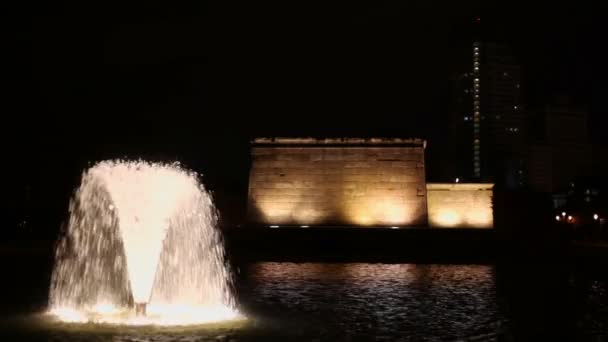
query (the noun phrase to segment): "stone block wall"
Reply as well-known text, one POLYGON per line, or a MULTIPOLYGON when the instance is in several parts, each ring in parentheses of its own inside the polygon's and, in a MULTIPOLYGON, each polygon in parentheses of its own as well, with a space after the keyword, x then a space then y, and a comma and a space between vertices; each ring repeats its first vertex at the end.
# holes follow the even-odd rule
POLYGON ((304 138, 296 139, 277 138, 273 139, 255 139, 252 148, 252 164, 250 174, 248 206, 248 221, 253 224, 270 225, 310 225, 371 226, 422 226, 427 224, 427 211, 424 154, 424 141, 417 139, 320 139, 304 138))
POLYGON ((428 183, 427 188, 428 204, 429 226, 433 228, 493 228, 493 184, 479 183, 428 183))

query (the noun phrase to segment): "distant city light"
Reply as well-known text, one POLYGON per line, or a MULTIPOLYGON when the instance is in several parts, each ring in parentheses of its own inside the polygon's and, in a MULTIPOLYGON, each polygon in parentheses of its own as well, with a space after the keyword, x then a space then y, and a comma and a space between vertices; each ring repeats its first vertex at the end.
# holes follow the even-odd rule
POLYGON ((307 225, 302 225, 299 227, 304 228, 309 228, 309 226, 307 225))
POLYGON ((564 218, 566 216, 566 212, 562 212, 561 214, 564 218))
POLYGON ((459 178, 456 178, 455 181, 455 183, 459 183, 459 178))
POLYGON ((560 221, 560 219, 561 219, 559 215, 556 215, 555 217, 556 221, 560 221))
POLYGON ((573 220, 573 216, 569 215, 567 219, 569 220, 567 221, 572 221, 573 220))
POLYGON ((395 226, 393 226, 389 228, 393 229, 398 229, 401 227, 395 226))
POLYGON ((272 225, 268 227, 272 228, 278 228, 281 226, 275 225, 272 225))
POLYGON ((599 219, 599 215, 598 214, 594 214, 593 217, 593 219, 597 221, 599 219))

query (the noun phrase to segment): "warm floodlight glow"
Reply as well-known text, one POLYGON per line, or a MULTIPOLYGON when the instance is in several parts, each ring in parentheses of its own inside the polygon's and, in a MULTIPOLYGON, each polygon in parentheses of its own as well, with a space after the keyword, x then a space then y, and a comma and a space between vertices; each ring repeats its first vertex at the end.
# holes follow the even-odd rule
POLYGON ((376 216, 380 218, 380 222, 393 223, 400 223, 405 222, 408 218, 408 214, 405 206, 395 199, 391 198, 378 204, 374 209, 376 216))
POLYGON ((291 219, 294 224, 306 225, 313 224, 320 222, 325 218, 326 212, 324 212, 317 206, 323 206, 316 202, 310 202, 299 206, 291 212, 291 219))
POLYGON ((429 225, 433 227, 460 228, 489 228, 493 227, 492 184, 478 183, 431 183, 427 185, 429 225))
POLYGON ((358 213, 351 213, 352 217, 352 221, 356 224, 362 226, 368 226, 373 225, 374 221, 374 218, 368 213, 364 211, 362 211, 358 213))
MULTIPOLYGON (((268 223, 274 223, 278 225, 287 225, 315 223, 323 219, 323 212, 316 208, 316 203, 307 203, 297 206, 296 205, 297 199, 292 202, 284 202, 262 201, 256 203, 256 206, 260 208, 264 217, 264 221, 268 223)), ((297 195, 297 189, 292 192, 297 195)))
POLYGON ((443 210, 437 215, 436 219, 437 223, 443 226, 451 227, 456 226, 460 224, 462 220, 460 215, 456 212, 452 210, 443 210))
POLYGON ((391 192, 386 193, 382 192, 358 197, 354 200, 348 195, 339 196, 332 200, 336 206, 340 207, 339 212, 333 213, 328 211, 324 203, 311 202, 311 200, 302 200, 302 203, 298 203, 299 190, 293 190, 291 194, 293 198, 288 202, 275 202, 263 200, 256 202, 256 207, 260 208, 265 222, 272 223, 272 227, 279 225, 306 227, 324 222, 328 216, 336 215, 353 224, 363 226, 371 226, 393 224, 407 224, 414 220, 407 205, 399 195, 391 192))
POLYGON ((351 203, 346 209, 349 219, 358 225, 363 226, 388 225, 395 224, 408 224, 414 220, 407 205, 397 197, 391 196, 386 196, 382 197, 372 197, 351 203))
POLYGON ((126 324, 188 324, 238 317, 231 291, 229 270, 224 261, 224 253, 220 233, 216 226, 217 216, 210 196, 199 182, 197 175, 182 169, 176 164, 171 165, 140 162, 106 161, 97 164, 83 174, 81 184, 70 205, 70 218, 67 231, 57 248, 50 293, 50 312, 61 320, 71 322, 102 322, 126 324), (131 304, 146 308, 147 316, 138 318, 131 304))
POLYGON ((258 204, 262 210, 265 217, 266 222, 278 223, 282 223, 289 222, 291 218, 291 214, 293 210, 293 204, 288 203, 268 202, 261 202, 258 204))
POLYGON ((464 221, 468 224, 472 226, 480 227, 487 226, 492 223, 493 219, 493 212, 488 208, 485 209, 477 208, 469 211, 464 215, 464 221))
POLYGON ((461 211, 449 209, 444 209, 432 217, 435 225, 446 227, 468 226, 473 227, 490 227, 492 223, 492 212, 488 210, 475 210, 467 211, 463 210, 461 211))

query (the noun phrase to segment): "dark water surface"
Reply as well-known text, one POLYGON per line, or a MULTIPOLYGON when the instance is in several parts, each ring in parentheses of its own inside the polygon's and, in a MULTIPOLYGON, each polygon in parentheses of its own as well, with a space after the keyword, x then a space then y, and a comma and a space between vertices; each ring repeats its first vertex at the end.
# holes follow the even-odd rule
POLYGON ((403 341, 484 341, 579 340, 600 341, 608 340, 608 280, 602 272, 582 270, 567 265, 465 265, 350 263, 258 263, 239 266, 237 276, 238 299, 242 310, 249 317, 248 321, 180 328, 127 327, 87 324, 59 324, 37 313, 44 309, 48 285, 40 264, 23 260, 4 261, 0 315, 0 341, 188 341, 345 341, 368 340, 403 341))

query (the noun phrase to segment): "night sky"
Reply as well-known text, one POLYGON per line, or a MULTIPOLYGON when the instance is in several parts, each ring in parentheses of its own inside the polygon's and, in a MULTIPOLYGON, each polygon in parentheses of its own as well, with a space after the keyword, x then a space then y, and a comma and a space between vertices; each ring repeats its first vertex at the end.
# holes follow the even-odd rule
MULTIPOLYGON (((248 160, 247 140, 255 136, 396 136, 428 138, 430 155, 434 144, 442 144, 449 107, 449 79, 458 46, 468 46, 471 22, 479 15, 485 36, 511 44, 523 67, 526 108, 538 108, 558 95, 567 95, 590 111, 595 141, 606 142, 603 132, 608 128, 605 98, 608 54, 605 45, 606 9, 576 1, 567 6, 533 8, 523 2, 441 1, 295 2, 258 3, 248 2, 74 1, 43 2, 15 1, 6 9, 2 88, 4 158, 10 182, 4 201, 13 203, 29 184, 37 206, 56 212, 65 212, 69 196, 83 168, 99 159, 122 157, 170 161, 177 160, 204 174, 206 185, 219 192, 238 193, 246 189, 248 160)), ((4 205, 3 210, 11 211, 16 204, 4 205)))

